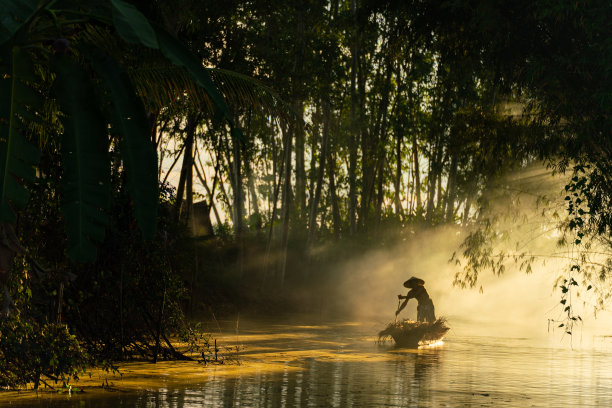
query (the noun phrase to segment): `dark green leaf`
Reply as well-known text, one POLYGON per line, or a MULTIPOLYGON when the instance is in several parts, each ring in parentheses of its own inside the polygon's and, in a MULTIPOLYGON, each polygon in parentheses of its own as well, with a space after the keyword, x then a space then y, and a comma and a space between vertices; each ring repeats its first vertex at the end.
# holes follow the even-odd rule
POLYGON ((177 40, 165 31, 156 27, 156 31, 160 50, 170 61, 176 65, 185 67, 189 73, 195 80, 207 93, 215 107, 216 112, 223 117, 233 126, 233 121, 228 107, 222 95, 215 85, 212 81, 209 74, 202 66, 202 62, 177 40))
POLYGON ((111 0, 112 7, 113 23, 119 34, 126 42, 138 44, 142 44, 150 48, 156 49, 159 47, 156 35, 154 30, 145 16, 132 5, 121 0, 111 0))
POLYGON ((37 11, 40 1, 36 0, 2 0, 0 7, 0 44, 7 42, 32 16, 37 11))
MULTIPOLYGON (((9 72, 0 72, 0 221, 15 222, 16 216, 13 207, 22 208, 27 202, 29 194, 23 183, 35 179, 35 169, 40 157, 40 152, 20 133, 23 126, 20 118, 26 110, 24 100, 34 104, 37 95, 21 80, 22 76, 20 68, 29 65, 23 60, 29 58, 27 54, 15 46, 8 55, 2 58, 11 63, 9 72)), ((28 77, 27 72, 23 77, 28 77)))
POLYGON ((125 73, 117 63, 98 49, 88 48, 85 52, 102 81, 111 105, 112 132, 121 135, 121 153, 127 175, 127 182, 128 190, 133 201, 136 220, 145 237, 152 238, 156 231, 158 186, 156 153, 150 138, 150 127, 143 104, 136 94, 131 82, 125 73))
POLYGON ((95 259, 97 250, 93 243, 104 240, 106 222, 108 218, 104 211, 108 208, 110 167, 108 152, 108 144, 107 127, 95 103, 92 103, 93 87, 87 75, 76 62, 66 55, 55 55, 52 59, 52 67, 56 70, 57 77, 54 86, 54 91, 64 115, 62 121, 64 128, 62 143, 62 157, 64 172, 62 180, 62 210, 65 216, 68 241, 68 255, 75 261, 91 261, 95 259))

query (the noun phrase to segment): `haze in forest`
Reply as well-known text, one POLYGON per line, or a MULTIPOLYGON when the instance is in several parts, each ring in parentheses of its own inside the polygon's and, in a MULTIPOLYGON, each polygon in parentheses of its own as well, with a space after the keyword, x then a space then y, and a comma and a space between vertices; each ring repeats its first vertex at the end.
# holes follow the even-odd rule
MULTIPOLYGON (((580 298, 573 297, 573 305, 583 320, 575 326, 573 337, 557 326, 564 321, 563 307, 560 303, 559 277, 569 276, 571 248, 558 242, 561 232, 560 220, 550 215, 560 210, 556 197, 563 194, 563 178, 540 165, 536 165, 504 177, 497 184, 499 188, 493 190, 489 210, 484 216, 498 219, 494 226, 500 233, 508 235, 503 244, 496 245, 493 249, 515 250, 517 243, 525 253, 536 255, 530 274, 520 269, 518 263, 509 260, 505 272, 498 276, 489 270, 479 275, 477 286, 465 288, 453 284, 456 273, 461 273, 461 267, 450 259, 458 251, 470 227, 446 226, 431 229, 413 230, 401 240, 388 248, 373 250, 366 255, 355 254, 340 267, 341 283, 333 302, 354 320, 382 326, 392 320, 398 304, 397 295, 408 291, 401 284, 411 276, 422 278, 436 308, 436 316, 448 318, 450 327, 464 335, 475 335, 537 338, 553 344, 577 347, 602 344, 612 321, 612 314, 607 311, 595 311, 595 297, 583 290, 580 298), (511 191, 516 203, 508 207, 508 194, 499 193, 511 191), (508 216, 509 211, 518 212, 515 216, 508 216), (545 205, 541 203, 542 197, 547 197, 545 205)), ((415 319, 417 302, 412 300, 400 315, 400 319, 415 319)))

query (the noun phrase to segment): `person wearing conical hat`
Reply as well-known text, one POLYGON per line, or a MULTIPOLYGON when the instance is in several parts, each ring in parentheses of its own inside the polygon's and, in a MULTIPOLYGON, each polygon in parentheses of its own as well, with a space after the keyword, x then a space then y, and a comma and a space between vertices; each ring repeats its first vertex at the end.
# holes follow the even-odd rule
POLYGON ((436 320, 433 302, 424 287, 425 282, 421 279, 414 277, 412 277, 404 282, 403 286, 410 289, 406 296, 398 295, 398 299, 405 299, 403 303, 398 308, 396 312, 396 316, 404 309, 410 299, 414 298, 418 301, 417 312, 417 320, 421 322, 433 322, 436 320))

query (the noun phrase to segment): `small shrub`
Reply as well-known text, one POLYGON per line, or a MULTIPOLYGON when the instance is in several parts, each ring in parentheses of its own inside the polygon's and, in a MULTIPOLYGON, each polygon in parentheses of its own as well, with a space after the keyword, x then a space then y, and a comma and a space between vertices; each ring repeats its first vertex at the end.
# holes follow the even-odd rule
POLYGON ((60 381, 64 384, 77 379, 83 373, 88 362, 88 356, 81 347, 75 336, 70 333, 66 325, 53 323, 40 324, 32 320, 26 320, 16 317, 0 319, 0 386, 12 388, 22 387, 31 382, 37 389, 41 381, 45 381, 45 377, 56 382, 60 381))

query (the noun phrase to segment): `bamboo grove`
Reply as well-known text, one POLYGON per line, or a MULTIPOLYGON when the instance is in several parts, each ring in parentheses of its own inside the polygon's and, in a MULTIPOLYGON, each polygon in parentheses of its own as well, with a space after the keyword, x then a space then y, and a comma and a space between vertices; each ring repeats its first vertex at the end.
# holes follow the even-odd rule
MULTIPOLYGON (((274 247, 285 255, 289 245, 306 249, 323 240, 356 237, 375 242, 392 228, 430 227, 446 223, 465 225, 481 216, 484 193, 500 175, 539 161, 561 172, 583 172, 587 165, 588 175, 568 180, 568 189, 581 189, 581 201, 590 203, 568 228, 581 236, 610 233, 604 203, 610 195, 602 173, 608 173, 610 78, 604 62, 611 49, 603 40, 611 31, 610 24, 601 19, 611 11, 605 2, 587 3, 538 1, 507 4, 483 1, 442 2, 305 1, 292 2, 234 1, 223 5, 201 5, 188 19, 167 8, 161 12, 167 21, 174 21, 180 36, 195 47, 206 65, 219 69, 216 79, 231 107, 237 124, 244 132, 244 140, 231 139, 211 118, 193 111, 176 115, 177 109, 167 106, 158 112, 157 135, 160 179, 167 182, 169 169, 180 166, 175 210, 188 220, 197 194, 207 231, 215 224, 231 230, 238 243, 246 233, 266 241, 267 252, 274 247), (243 82, 236 72, 254 79, 243 82), (589 221, 582 223, 582 214, 588 214, 589 221)), ((285 265, 280 261, 280 282, 284 279, 285 265)), ((193 103, 188 94, 180 103, 193 103)))
MULTIPOLYGON (((204 116, 196 112, 178 116, 170 109, 160 111, 157 133, 160 158, 183 156, 177 192, 177 204, 182 205, 183 193, 188 201, 193 198, 194 182, 199 184, 217 224, 224 222, 221 212, 229 213, 236 236, 246 228, 245 219, 255 218, 268 225, 272 222, 289 223, 292 229, 306 231, 312 240, 321 232, 346 235, 372 231, 387 220, 435 223, 467 220, 485 180, 503 165, 519 164, 527 155, 516 150, 524 124, 507 110, 510 94, 501 94, 485 70, 474 73, 475 65, 467 66, 453 55, 458 50, 445 50, 435 39, 418 37, 418 33, 406 32, 406 21, 397 16, 360 8, 353 2, 328 4, 311 2, 295 10, 261 4, 241 21, 229 14, 219 18, 224 28, 217 30, 244 39, 235 45, 226 37, 227 48, 206 63, 241 71, 276 90, 285 105, 278 104, 272 112, 253 103, 232 106, 246 137, 242 142, 229 139, 204 116), (171 139, 179 140, 178 149, 167 150, 171 139), (284 49, 283 55, 270 55, 270 50, 284 49)), ((167 181, 168 166, 160 166, 160 178, 167 181)), ((230 100, 238 98, 241 90, 230 88, 230 100)), ((183 209, 189 213, 190 202, 183 209)))
POLYGON ((476 212, 478 198, 490 179, 535 157, 525 130, 534 125, 523 118, 517 87, 503 84, 470 41, 463 41, 455 33, 431 33, 427 20, 423 22, 416 8, 351 1, 233 2, 219 9, 211 6, 193 14, 197 17, 182 29, 190 44, 198 44, 205 65, 236 71, 255 79, 253 84, 241 84, 228 74, 216 77, 244 134, 244 140, 231 139, 212 119, 192 108, 182 109, 194 102, 189 95, 155 113, 160 181, 167 183, 169 172, 180 167, 176 181, 176 210, 185 220, 193 213, 194 199, 203 207, 204 223, 210 232, 213 224, 229 226, 238 240, 246 232, 264 232, 269 246, 285 249, 291 239, 307 246, 327 237, 367 236, 376 239, 378 232, 390 226, 433 225, 444 223, 467 223, 476 212), (262 91, 270 101, 253 96, 253 86, 269 87, 262 91))

